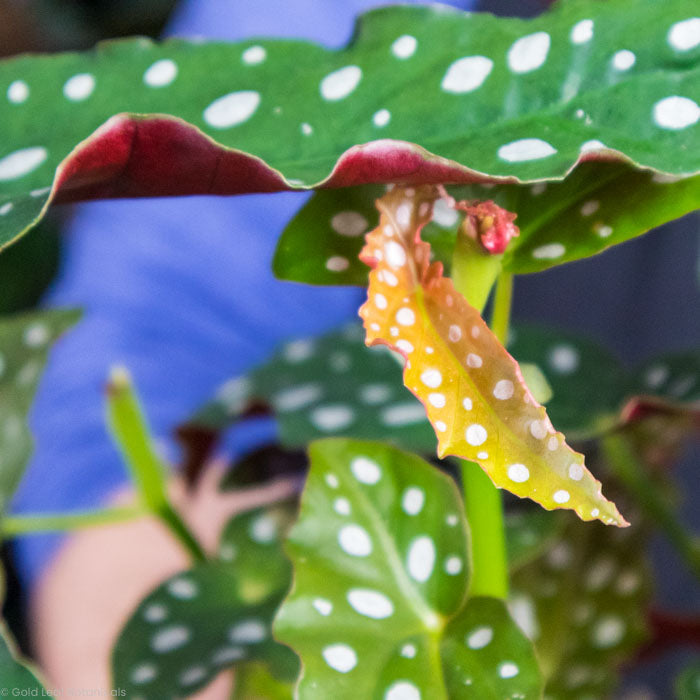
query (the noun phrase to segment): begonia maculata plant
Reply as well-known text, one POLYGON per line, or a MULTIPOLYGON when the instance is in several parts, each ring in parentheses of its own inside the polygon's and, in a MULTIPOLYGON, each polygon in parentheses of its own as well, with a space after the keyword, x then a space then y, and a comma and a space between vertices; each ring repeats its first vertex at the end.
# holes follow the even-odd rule
MULTIPOLYGON (((317 190, 281 234, 273 265, 276 275, 296 283, 367 286, 359 321, 320 338, 293 338, 264 364, 223 384, 212 400, 183 417, 179 430, 188 482, 194 483, 227 427, 265 411, 278 419, 279 445, 250 455, 225 477, 222 491, 268 482, 281 474, 306 475, 297 497, 239 514, 224 529, 216 555, 207 554, 168 499, 162 463, 125 369, 113 370, 107 383, 108 424, 140 495, 139 506, 72 516, 86 524, 127 519, 148 512, 161 519, 192 559, 192 567, 155 587, 125 623, 112 655, 113 685, 145 700, 191 696, 227 668, 236 669, 234 697, 412 700, 613 697, 621 668, 662 646, 664 613, 650 610, 653 575, 644 552, 655 527, 666 533, 690 571, 700 578, 700 549, 675 515, 670 466, 700 416, 700 355, 695 351, 671 353, 629 370, 597 343, 568 332, 509 322, 514 277, 595 255, 697 209, 700 201, 700 18, 695 0, 561 0, 535 19, 518 20, 430 5, 384 7, 360 17, 351 43, 335 51, 303 41, 262 39, 240 42, 129 39, 101 44, 91 52, 23 56, 0 61, 0 246, 9 250, 57 204, 101 198, 317 190)), ((0 318, 0 526, 6 538, 67 525, 60 517, 13 516, 5 512, 32 452, 26 417, 52 342, 79 320, 79 311, 53 310, 0 318)), ((28 692, 41 687, 41 671, 27 666, 3 630, 0 675, 28 692)), ((698 667, 690 666, 676 687, 697 689, 698 667)))

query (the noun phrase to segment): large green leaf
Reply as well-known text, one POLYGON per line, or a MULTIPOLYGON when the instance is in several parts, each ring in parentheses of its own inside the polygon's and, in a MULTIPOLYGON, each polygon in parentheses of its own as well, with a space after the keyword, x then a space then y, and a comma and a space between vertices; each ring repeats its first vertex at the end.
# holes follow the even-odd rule
POLYGON ((282 597, 289 587, 291 574, 290 565, 281 549, 282 537, 290 525, 293 511, 287 504, 274 507, 254 510, 236 517, 228 524, 221 540, 218 560, 208 562, 173 577, 159 586, 142 601, 122 630, 114 649, 112 659, 114 687, 125 689, 130 696, 160 700, 188 695, 205 686, 221 671, 232 666, 244 666, 249 662, 265 662, 280 681, 292 682, 298 672, 298 662, 293 653, 271 637, 271 622, 282 597))
POLYGON ((523 697, 540 697, 539 671, 530 645, 509 618, 501 601, 487 598, 466 599, 470 564, 468 534, 461 501, 452 481, 419 458, 380 443, 327 439, 310 446, 311 465, 299 520, 291 532, 287 547, 295 567, 295 585, 276 618, 275 630, 280 639, 291 645, 301 656, 303 670, 296 692, 298 698, 373 698, 391 700, 523 697))
MULTIPOLYGON (((629 528, 613 531, 596 523, 584 524, 571 519, 558 540, 554 541, 544 555, 516 571, 513 578, 510 606, 511 612, 534 643, 546 681, 546 695, 554 700, 568 700, 574 697, 607 697, 617 681, 617 671, 620 663, 631 658, 646 638, 646 613, 650 599, 650 578, 645 559, 648 529, 645 525, 634 524, 629 528)), ((636 524, 640 520, 638 516, 632 519, 636 524)))
POLYGON ((27 424, 27 416, 52 344, 59 336, 76 323, 81 313, 75 310, 49 310, 7 317, 0 322, 0 456, 0 517, 3 515, 18 485, 32 451, 32 440, 27 424))
MULTIPOLYGON (((502 259, 503 269, 516 273, 537 272, 555 265, 587 257, 642 234, 657 226, 696 209, 700 200, 700 176, 679 180, 637 169, 626 163, 585 162, 578 166, 564 181, 526 186, 513 184, 479 185, 447 188, 456 200, 493 200, 506 210, 516 213, 520 235, 512 240, 502 259)), ((379 216, 373 202, 384 192, 380 186, 369 185, 342 191, 323 190, 315 194, 288 225, 279 241, 274 262, 275 273, 281 278, 315 284, 366 285, 367 269, 358 259, 366 232, 375 226, 379 216)), ((462 215, 448 205, 447 200, 440 200, 431 223, 424 228, 423 236, 432 246, 437 258, 449 267, 462 215)))
POLYGON ((627 159, 638 165, 674 175, 694 175, 700 171, 699 129, 700 57, 695 0, 619 0, 603 3, 592 0, 572 0, 557 4, 551 13, 526 21, 431 7, 399 7, 372 11, 359 22, 352 44, 337 52, 300 41, 266 40, 227 44, 177 40, 155 45, 143 39, 106 44, 93 53, 19 57, 0 64, 0 86, 5 94, 0 107, 4 143, 0 157, 0 245, 11 241, 41 216, 52 199, 168 194, 225 193, 394 181, 428 182, 527 181, 562 178, 581 158, 627 159))

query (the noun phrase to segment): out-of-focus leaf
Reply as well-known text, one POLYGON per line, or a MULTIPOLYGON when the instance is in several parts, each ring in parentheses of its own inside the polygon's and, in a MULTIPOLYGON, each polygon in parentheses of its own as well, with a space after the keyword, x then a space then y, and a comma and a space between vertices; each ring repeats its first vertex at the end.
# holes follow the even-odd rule
POLYGON ((632 395, 646 395, 661 398, 674 404, 695 405, 700 411, 700 352, 696 351, 684 352, 661 356, 646 363, 634 374, 629 383, 628 393, 632 395))
MULTIPOLYGON (((203 406, 180 431, 199 464, 215 442, 215 436, 252 407, 270 406, 280 423, 280 441, 289 448, 302 448, 310 441, 329 434, 391 441, 407 449, 428 453, 435 449, 436 438, 417 399, 400 387, 400 367, 382 348, 365 348, 361 341, 361 329, 353 324, 321 337, 295 340, 282 347, 267 363, 244 378, 235 379, 222 386, 214 399, 203 406), (323 421, 324 412, 337 417, 335 427, 323 421), (205 450, 197 451, 203 433, 208 435, 205 450)), ((681 353, 649 362, 630 374, 610 352, 591 340, 567 331, 517 323, 509 334, 508 350, 522 366, 535 366, 543 374, 553 393, 546 406, 551 421, 571 439, 595 439, 620 423, 625 398, 651 396, 653 387, 647 385, 649 379, 661 380, 657 407, 644 403, 650 409, 634 428, 648 445, 651 460, 668 462, 694 425, 686 413, 697 401, 692 389, 683 400, 673 396, 667 387, 682 388, 696 375, 697 357, 692 353, 681 353), (659 410, 668 404, 669 412, 659 410)), ((259 480, 274 471, 266 456, 254 454, 242 461, 242 471, 233 470, 227 480, 232 485, 259 480)))
POLYGON ((700 659, 695 659, 679 674, 675 681, 675 690, 677 700, 698 700, 700 697, 700 659))
POLYGON ((379 225, 368 236, 361 257, 371 268, 367 302, 360 309, 369 345, 384 344, 405 356, 404 383, 421 401, 438 438, 438 456, 452 455, 479 463, 495 484, 521 497, 529 497, 547 509, 562 508, 573 509, 584 520, 599 519, 607 524, 626 525, 614 504, 601 495, 601 485, 584 466, 584 457, 567 446, 563 435, 555 431, 544 408, 536 402, 523 380, 517 362, 509 355, 475 309, 456 290, 451 280, 443 276, 441 263, 430 263, 430 245, 421 241, 420 230, 431 219, 433 203, 439 196, 435 187, 395 188, 377 202, 381 215, 379 225))
POLYGON ((290 534, 287 547, 295 567, 295 583, 275 622, 275 632, 300 654, 304 670, 296 691, 298 698, 358 698, 415 699, 541 697, 540 677, 532 648, 509 617, 501 600, 477 597, 465 601, 469 578, 468 534, 462 504, 453 482, 421 459, 380 443, 328 439, 311 445, 311 469, 303 497, 300 518, 290 534))
POLYGON ((553 542, 559 538, 562 532, 564 524, 563 518, 556 514, 529 509, 521 511, 506 513, 505 520, 508 561, 511 572, 520 568, 538 557, 552 546, 553 542))
MULTIPOLYGON (((274 272, 279 278, 313 284, 367 286, 368 268, 358 258, 363 245, 365 234, 377 225, 378 217, 375 201, 385 193, 386 188, 378 184, 339 190, 319 190, 288 224, 279 240, 273 263, 274 272)), ((423 236, 431 245, 436 257, 449 269, 455 242, 457 223, 463 218, 461 212, 448 208, 441 199, 433 219, 424 229, 423 236)))
POLYGON ((294 684, 278 680, 270 673, 265 665, 261 663, 250 663, 242 666, 236 671, 234 692, 231 700, 292 700, 294 684))
MULTIPOLYGON (((502 263, 504 269, 517 274, 537 272, 561 263, 585 258, 647 232, 653 228, 697 209, 700 198, 700 176, 679 180, 637 169, 626 163, 585 162, 581 164, 562 182, 539 183, 527 186, 513 184, 479 185, 447 188, 457 200, 493 200, 501 207, 516 214, 520 234, 506 250, 502 263)), ((377 216, 372 204, 383 192, 378 186, 363 186, 340 192, 318 191, 287 226, 278 244, 274 269, 280 278, 315 284, 366 284, 366 272, 358 259, 363 242, 360 219, 366 231, 376 226, 377 216)), ((446 264, 450 261, 462 216, 448 206, 445 200, 439 200, 433 219, 424 229, 424 239, 431 244, 436 258, 446 264)))
MULTIPOLYGON (((0 697, 11 697, 12 691, 24 692, 24 697, 41 696, 47 692, 27 662, 22 661, 14 640, 4 620, 0 619, 0 697)), ((0 608, 5 595, 5 571, 0 567, 0 608)))
POLYGON ((285 450, 272 444, 246 455, 232 466, 225 474, 219 486, 222 491, 234 490, 288 476, 300 476, 305 473, 308 461, 305 453, 300 450, 285 450))
POLYGON ((575 333, 536 326, 518 325, 509 336, 508 351, 521 363, 534 363, 544 374, 552 390, 552 397, 547 403, 547 411, 553 423, 566 434, 569 439, 578 439, 592 437, 618 423, 626 385, 626 375, 623 366, 613 355, 598 344, 575 333))
POLYGON ((0 257, 0 314, 4 314, 27 310, 36 304, 58 271, 61 243, 58 228, 48 219, 0 257))
POLYGON ((246 413, 251 407, 270 406, 279 421, 279 437, 282 445, 292 448, 305 447, 311 440, 326 436, 347 436, 365 439, 389 440, 407 449, 433 453, 436 445, 434 434, 427 421, 422 407, 402 385, 400 363, 386 348, 367 348, 362 341, 363 333, 359 325, 354 323, 319 338, 296 339, 286 344, 264 365, 249 375, 231 380, 220 388, 215 398, 200 409, 179 431, 183 441, 194 440, 204 431, 219 432, 246 413))
POLYGON ((271 621, 290 582, 290 565, 281 549, 282 538, 291 521, 292 512, 287 505, 248 512, 235 518, 227 526, 221 540, 218 560, 211 561, 174 576, 159 586, 142 601, 122 630, 113 651, 112 662, 114 687, 126 689, 128 695, 149 700, 187 696, 204 687, 222 670, 251 662, 265 662, 277 678, 290 683, 298 674, 298 662, 292 651, 272 639, 271 621))
POLYGON ((516 571, 513 578, 510 611, 534 644, 546 681, 546 696, 556 700, 569 700, 574 697, 607 697, 616 683, 618 664, 633 656, 647 636, 646 612, 650 599, 650 580, 645 558, 647 531, 646 526, 634 524, 629 528, 612 530, 593 523, 586 525, 572 519, 568 524, 561 537, 544 555, 516 571))
POLYGON ((32 439, 26 423, 29 410, 52 344, 61 335, 78 321, 81 312, 74 310, 49 310, 8 317, 0 321, 0 453, 1 457, 0 482, 0 517, 3 515, 19 483, 32 451, 32 439))
MULTIPOLYGON (((142 39, 107 44, 90 53, 19 57, 0 64, 0 121, 4 129, 0 165, 0 212, 12 205, 0 220, 0 245, 11 242, 41 217, 50 201, 102 197, 269 191, 296 187, 347 186, 375 182, 520 182, 561 178, 583 159, 621 160, 674 176, 692 176, 700 171, 698 142, 700 59, 695 0, 628 0, 602 3, 590 0, 561 2, 549 13, 526 21, 424 6, 393 7, 376 10, 362 17, 349 47, 334 51, 300 41, 268 40, 228 43, 175 40, 156 45, 142 39)), ((546 242, 546 255, 532 253, 536 262, 551 255, 557 243, 546 242)))
POLYGON ((41 696, 47 692, 36 676, 25 664, 18 660, 14 646, 5 627, 4 623, 0 622, 0 694, 4 690, 8 691, 8 698, 12 691, 22 693, 21 697, 31 697, 35 695, 41 696))

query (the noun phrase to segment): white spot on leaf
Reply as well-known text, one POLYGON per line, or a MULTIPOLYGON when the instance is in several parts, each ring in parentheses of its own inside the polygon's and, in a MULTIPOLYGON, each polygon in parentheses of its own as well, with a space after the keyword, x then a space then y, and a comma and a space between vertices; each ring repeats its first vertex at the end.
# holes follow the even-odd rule
POLYGON ((420 583, 424 583, 431 576, 434 566, 436 553, 433 541, 429 536, 421 536, 413 540, 410 546, 407 559, 407 567, 409 575, 415 580, 420 583))
POLYGON ((675 23, 670 29, 667 36, 669 45, 675 50, 683 52, 688 51, 700 45, 700 17, 691 18, 675 23))
POLYGON ((343 527, 340 531, 338 536, 339 544, 344 551, 351 556, 362 557, 368 556, 372 552, 373 546, 369 535, 365 529, 358 525, 352 524, 343 527))
POLYGON ((145 72, 143 78, 145 84, 151 87, 157 88, 166 86, 172 83, 177 76, 178 70, 177 65, 170 59, 162 59, 152 64, 145 72))
POLYGON ((594 22, 590 19, 584 19, 575 24, 571 31, 570 38, 573 43, 578 45, 589 42, 593 38, 594 28, 594 22))
POLYGON ((508 162, 523 162, 543 159, 552 156, 558 152, 552 145, 545 141, 537 138, 525 138, 511 142, 500 147, 498 151, 498 155, 500 159, 508 162))
POLYGON ((76 102, 82 101, 88 98, 94 90, 96 83, 94 76, 88 73, 82 73, 74 76, 67 80, 63 87, 63 93, 65 97, 71 101, 76 102))
POLYGON ((444 91, 457 94, 467 93, 475 90, 481 86, 489 75, 493 67, 493 61, 483 56, 472 56, 458 59, 450 65, 442 81, 441 86, 444 91))
POLYGON ((261 100, 259 92, 250 90, 234 92, 219 98, 210 104, 203 113, 203 119, 209 126, 219 129, 229 128, 245 122, 250 119, 257 109, 261 100))
POLYGON ((47 150, 40 146, 35 146, 22 149, 15 151, 0 159, 0 181, 4 181, 13 180, 28 174, 42 165, 48 156, 47 150))
POLYGON ((394 612, 394 608, 393 604, 389 598, 380 592, 368 589, 353 589, 348 592, 347 597, 348 602, 353 609, 360 614, 375 619, 384 619, 391 616, 394 612))
POLYGON ((323 98, 328 101, 337 101, 343 99, 353 92, 361 80, 362 74, 362 70, 357 66, 351 65, 340 69, 326 76, 320 83, 320 92, 323 98))
POLYGON ((343 644, 334 644, 326 647, 322 650, 322 655, 327 664, 333 669, 341 673, 349 673, 357 664, 357 654, 350 646, 343 644))
POLYGON ((415 53, 417 46, 417 40, 412 35, 402 35, 393 42, 391 48, 392 53, 398 58, 404 60, 410 57, 415 53))
POLYGON ((365 484, 372 485, 377 483, 381 477, 381 470, 378 464, 372 460, 366 457, 357 457, 352 460, 350 467, 353 474, 358 481, 365 484))
POLYGON ((696 102, 690 98, 679 96, 671 96, 661 100, 654 105, 653 112, 653 117, 656 124, 662 128, 672 130, 681 130, 689 127, 697 123, 700 119, 700 108, 696 102))
POLYGON ((510 48, 507 56, 509 68, 515 73, 519 74, 529 72, 540 68, 546 60, 549 50, 551 42, 549 34, 545 32, 538 32, 516 40, 510 48))

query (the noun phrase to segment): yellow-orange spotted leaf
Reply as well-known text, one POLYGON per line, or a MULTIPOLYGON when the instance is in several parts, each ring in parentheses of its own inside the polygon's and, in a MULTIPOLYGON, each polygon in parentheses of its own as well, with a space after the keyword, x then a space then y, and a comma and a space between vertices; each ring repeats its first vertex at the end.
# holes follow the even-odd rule
POLYGON ((553 429, 544 408, 536 402, 523 380, 518 364, 507 352, 477 312, 455 288, 451 280, 443 276, 442 263, 430 263, 430 246, 420 239, 421 228, 431 220, 433 204, 440 195, 439 189, 429 186, 417 188, 395 188, 376 202, 381 215, 379 226, 369 233, 360 258, 371 267, 367 300, 360 311, 367 332, 367 345, 386 344, 405 357, 404 384, 421 400, 438 438, 438 456, 453 455, 479 463, 496 485, 522 497, 529 497, 547 509, 562 508, 572 509, 584 520, 599 519, 607 524, 627 525, 614 504, 601 495, 601 485, 584 466, 584 457, 567 446, 563 435, 553 429))

